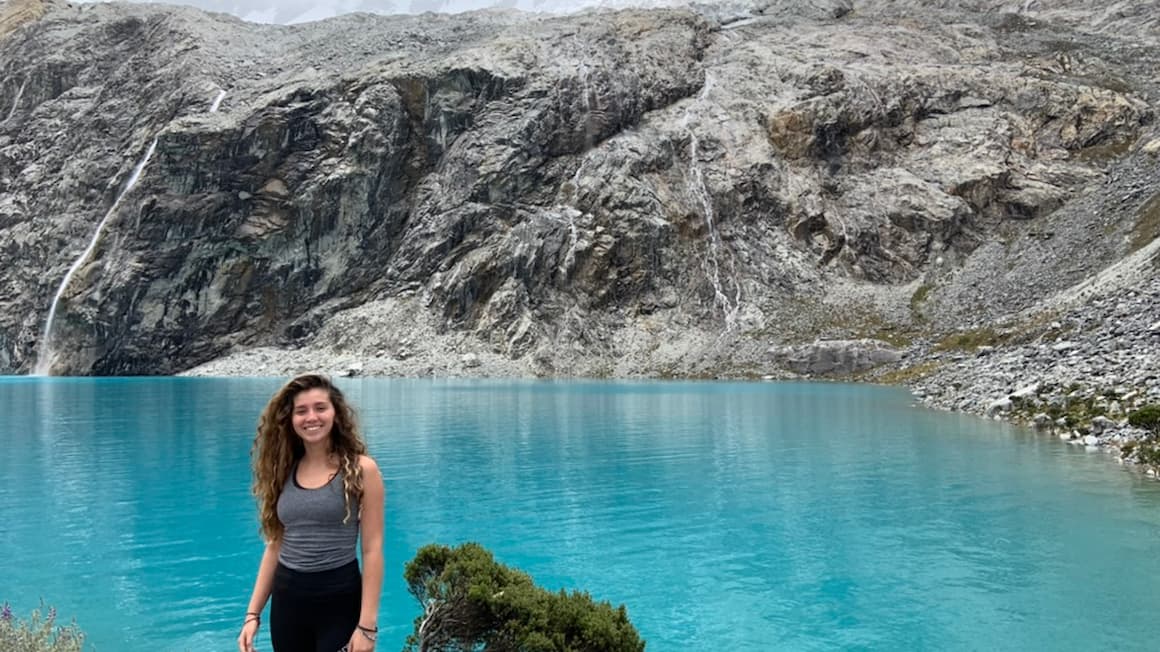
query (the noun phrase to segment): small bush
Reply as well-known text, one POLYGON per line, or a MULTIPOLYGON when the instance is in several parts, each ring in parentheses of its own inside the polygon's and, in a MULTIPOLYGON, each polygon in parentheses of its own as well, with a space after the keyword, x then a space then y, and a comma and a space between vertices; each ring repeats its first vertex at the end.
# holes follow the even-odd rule
POLYGON ((614 607, 608 602, 594 600, 587 592, 552 592, 535 585, 531 577, 525 573, 497 562, 489 551, 477 543, 465 543, 455 548, 432 544, 418 550, 414 559, 406 564, 405 576, 410 592, 423 607, 423 614, 415 618, 414 631, 408 638, 406 651, 472 652, 478 650, 493 652, 643 652, 645 643, 629 620, 624 606, 614 607))
POLYGON ((56 612, 54 608, 45 606, 42 601, 40 608, 33 611, 26 621, 15 617, 9 604, 5 601, 0 608, 0 650, 7 652, 82 652, 84 637, 74 622, 66 626, 56 625, 56 612))
POLYGON ((1148 430, 1156 434, 1160 434, 1160 404, 1148 404, 1130 413, 1128 417, 1128 423, 1132 426, 1148 430))
POLYGON ((923 284, 914 292, 910 300, 910 309, 916 320, 922 322, 926 321, 926 317, 921 312, 921 308, 932 289, 931 285, 923 284))
POLYGON ((1137 460, 1142 464, 1155 467, 1160 467, 1160 446, 1155 443, 1143 443, 1138 446, 1137 455, 1137 460))

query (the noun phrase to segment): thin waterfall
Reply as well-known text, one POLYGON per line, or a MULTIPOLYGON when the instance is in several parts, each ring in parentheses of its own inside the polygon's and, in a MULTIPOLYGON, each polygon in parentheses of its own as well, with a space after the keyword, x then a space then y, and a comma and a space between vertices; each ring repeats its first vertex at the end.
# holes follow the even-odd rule
POLYGON ((575 262, 575 252, 579 238, 578 230, 575 218, 582 214, 580 206, 581 180, 583 172, 589 161, 587 155, 581 162, 572 178, 572 206, 567 207, 564 212, 568 220, 570 241, 568 249, 562 258, 558 267, 559 273, 566 274, 575 262))
MULTIPOLYGON (((735 326, 736 317, 740 309, 741 288, 734 277, 735 292, 732 298, 727 295, 723 286, 720 260, 722 247, 715 221, 715 211, 712 198, 705 183, 703 171, 699 162, 699 139, 696 131, 692 125, 692 110, 696 105, 704 102, 711 90, 712 78, 706 73, 705 83, 695 102, 688 107, 681 122, 690 137, 689 154, 689 167, 690 189, 701 206, 709 237, 707 256, 701 263, 714 292, 714 305, 720 305, 724 317, 727 332, 735 326)), ((732 257, 729 264, 732 268, 732 257)))
POLYGON ((449 129, 446 113, 441 110, 439 114, 438 121, 439 128, 438 135, 438 140, 440 156, 446 155, 447 145, 447 140, 449 129))
POLYGON ((136 165, 127 183, 99 223, 87 247, 71 266, 64 277, 53 298, 43 331, 43 341, 39 349, 34 375, 50 375, 52 364, 56 357, 52 347, 52 336, 56 313, 61 299, 78 270, 86 263, 94 251, 106 225, 117 210, 124 196, 134 187, 154 152, 158 140, 154 137, 145 154, 136 165))
POLYGON ((223 89, 218 91, 219 92, 215 99, 214 99, 208 113, 216 113, 218 110, 222 101, 226 95, 226 91, 223 89))
POLYGON ((10 109, 4 121, 6 122, 12 118, 18 107, 27 83, 28 79, 29 78, 25 77, 18 89, 10 109))
POLYGON ((592 98, 592 90, 589 84, 589 69, 585 61, 580 62, 578 79, 581 93, 584 110, 583 124, 584 130, 584 148, 587 149, 591 147, 593 143, 594 125, 594 108, 592 98))
POLYGON ((559 267, 559 271, 564 274, 575 264, 575 252, 578 242, 578 231, 575 218, 579 211, 574 209, 564 211, 568 219, 570 241, 569 246, 562 259, 559 267))
MULTIPOLYGON (((575 253, 579 240, 579 233, 575 218, 583 215, 580 205, 581 185, 582 176, 589 161, 589 150, 593 144, 593 91, 589 85, 590 70, 586 60, 581 58, 578 69, 577 84, 584 112, 583 118, 584 142, 580 162, 571 180, 571 206, 563 211, 568 220, 569 234, 569 247, 561 259, 557 271, 565 276, 575 263, 575 253)), ((580 56, 584 57, 583 51, 584 43, 578 40, 581 52, 580 56)))

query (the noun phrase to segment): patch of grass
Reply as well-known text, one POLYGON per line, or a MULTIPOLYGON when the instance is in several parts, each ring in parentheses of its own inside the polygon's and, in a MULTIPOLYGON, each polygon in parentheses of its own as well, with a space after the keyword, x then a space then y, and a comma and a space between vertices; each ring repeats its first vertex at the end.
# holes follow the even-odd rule
POLYGON ((1020 234, 1016 227, 1012 225, 1008 221, 1000 224, 996 230, 996 235, 1006 250, 1010 250, 1013 245, 1018 241, 1020 234))
POLYGON ((808 344, 819 339, 878 339, 900 349, 908 347, 923 333, 911 324, 899 323, 885 319, 878 311, 862 306, 853 307, 823 306, 795 302, 786 304, 785 312, 793 315, 795 309, 802 319, 796 320, 800 327, 791 331, 782 325, 773 325, 758 329, 749 329, 743 334, 752 338, 775 338, 781 345, 799 345, 808 344))
POLYGON ((1080 148, 1074 151, 1073 158, 1078 161, 1086 163, 1103 163, 1127 154, 1134 140, 1131 136, 1119 139, 1080 148))
POLYGON ((926 318, 921 312, 921 307, 927 298, 933 287, 928 284, 921 284, 913 294, 910 300, 910 308, 912 315, 916 321, 925 322, 926 318))
POLYGON ((991 327, 986 327, 977 329, 955 333, 945 337, 934 345, 933 350, 938 351, 969 351, 977 349, 982 346, 997 346, 1007 341, 1008 337, 1000 334, 991 327))
POLYGON ((1073 330, 1073 328, 1067 325, 1062 325, 1058 328, 1046 328, 1042 333, 1038 339, 1044 342, 1049 342, 1058 341, 1073 330))
POLYGON ((883 384, 898 385, 904 385, 919 380, 928 376, 934 372, 944 364, 939 361, 927 361, 908 367, 895 369, 879 375, 875 378, 875 381, 883 384))
POLYGON ((1142 206, 1138 213, 1136 223, 1131 233, 1131 239, 1129 247, 1130 254, 1148 245, 1160 235, 1160 192, 1142 206))
POLYGON ((890 326, 883 326, 872 332, 858 335, 860 338, 873 339, 879 340, 887 343, 896 348, 904 349, 909 347, 913 344, 917 334, 912 331, 901 329, 897 329, 890 326))

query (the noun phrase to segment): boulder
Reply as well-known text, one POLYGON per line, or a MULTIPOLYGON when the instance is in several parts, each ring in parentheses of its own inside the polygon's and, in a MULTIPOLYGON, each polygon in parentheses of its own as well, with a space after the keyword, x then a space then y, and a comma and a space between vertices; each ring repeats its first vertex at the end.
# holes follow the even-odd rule
POLYGON ((901 360, 901 353, 884 342, 868 339, 838 340, 820 341, 804 345, 772 347, 767 351, 777 365, 801 374, 816 376, 840 376, 860 372, 884 364, 893 363, 901 360))

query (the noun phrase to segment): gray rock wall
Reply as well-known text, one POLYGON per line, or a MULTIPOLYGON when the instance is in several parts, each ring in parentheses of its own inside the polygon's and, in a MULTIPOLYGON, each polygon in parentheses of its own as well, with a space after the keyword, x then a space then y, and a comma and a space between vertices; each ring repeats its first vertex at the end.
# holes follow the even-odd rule
POLYGON ((1141 208, 1151 197, 1156 165, 1139 147, 1156 135, 1153 111, 1158 52, 1148 8, 1086 9, 1081 2, 1036 6, 834 2, 725 5, 550 17, 498 12, 461 16, 385 17, 358 15, 293 27, 261 26, 185 8, 143 5, 43 3, 0 40, 0 300, 0 372, 29 372, 47 348, 56 374, 166 374, 256 347, 341 348, 342 354, 371 359, 411 336, 409 349, 437 349, 452 335, 477 374, 497 355, 534 374, 749 374, 780 366, 770 346, 875 335, 883 329, 919 336, 1026 309, 1121 259, 1151 233, 1141 208), (59 302, 51 333, 44 326, 53 298, 72 266, 76 268, 59 302), (377 304, 392 306, 381 318, 336 319, 377 304), (135 186, 121 195, 152 141, 157 145, 135 186))

